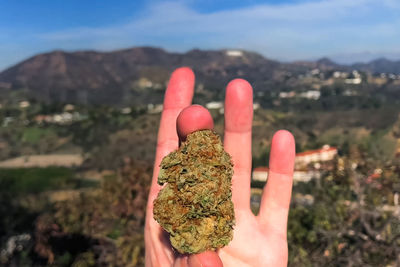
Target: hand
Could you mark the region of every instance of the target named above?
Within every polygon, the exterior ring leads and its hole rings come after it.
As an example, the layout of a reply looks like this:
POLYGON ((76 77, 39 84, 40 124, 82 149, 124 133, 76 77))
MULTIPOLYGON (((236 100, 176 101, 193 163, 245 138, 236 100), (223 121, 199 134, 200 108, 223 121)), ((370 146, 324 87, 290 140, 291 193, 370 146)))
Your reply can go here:
POLYGON ((227 86, 225 102, 225 121, 224 144, 225 150, 231 155, 234 166, 234 174, 232 180, 232 198, 235 209, 236 224, 234 228, 234 238, 227 246, 215 252, 210 251, 199 254, 189 255, 180 255, 172 250, 166 233, 153 218, 153 203, 161 187, 157 183, 160 162, 162 158, 178 147, 179 140, 185 139, 186 135, 196 130, 213 128, 213 120, 207 109, 197 105, 191 106, 194 89, 194 73, 188 68, 180 68, 173 73, 166 91, 158 136, 157 149, 152 183, 149 195, 145 230, 146 260, 146 266, 204 266, 234 266, 287 266, 288 255, 287 238, 287 220, 291 195, 295 153, 295 144, 293 136, 287 131, 283 130, 276 132, 272 140, 268 181, 263 191, 259 215, 254 217, 250 209, 251 153, 251 132, 253 112, 253 95, 251 85, 243 79, 232 80, 227 86))

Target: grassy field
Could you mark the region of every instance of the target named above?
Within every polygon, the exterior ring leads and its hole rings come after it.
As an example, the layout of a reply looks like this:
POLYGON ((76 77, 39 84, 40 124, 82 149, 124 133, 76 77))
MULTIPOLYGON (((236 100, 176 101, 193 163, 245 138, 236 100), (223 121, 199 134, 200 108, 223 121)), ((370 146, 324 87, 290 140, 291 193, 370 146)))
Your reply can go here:
POLYGON ((52 135, 56 135, 55 131, 51 128, 31 127, 25 127, 27 128, 23 131, 22 140, 22 141, 32 143, 30 144, 35 144, 39 142, 41 138, 46 138, 52 135))
POLYGON ((60 167, 48 167, 46 168, 25 168, 5 169, 1 169, 0 174, 0 192, 7 192, 15 195, 34 194, 52 190, 74 189, 84 187, 90 186, 87 180, 78 179, 75 175, 73 169, 71 169, 60 167))

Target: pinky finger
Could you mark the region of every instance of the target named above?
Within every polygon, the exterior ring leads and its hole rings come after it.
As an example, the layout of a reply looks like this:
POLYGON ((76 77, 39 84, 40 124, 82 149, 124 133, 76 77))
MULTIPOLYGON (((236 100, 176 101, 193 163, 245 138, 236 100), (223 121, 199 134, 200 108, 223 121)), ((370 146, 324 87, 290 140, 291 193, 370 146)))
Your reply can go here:
POLYGON ((270 233, 274 233, 286 237, 288 215, 290 203, 292 187, 293 176, 295 156, 295 142, 291 133, 285 130, 281 130, 276 132, 272 140, 270 159, 270 167, 267 184, 264 188, 258 218, 263 226, 264 230, 270 233))

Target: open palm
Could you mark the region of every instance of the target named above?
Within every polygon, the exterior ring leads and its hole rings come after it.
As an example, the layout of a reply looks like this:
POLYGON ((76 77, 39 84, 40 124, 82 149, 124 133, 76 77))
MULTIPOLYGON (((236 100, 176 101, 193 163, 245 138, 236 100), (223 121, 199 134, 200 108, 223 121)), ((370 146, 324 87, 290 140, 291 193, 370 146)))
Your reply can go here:
POLYGON ((287 240, 286 236, 288 211, 290 202, 295 152, 294 138, 289 132, 282 130, 275 133, 272 141, 270 157, 270 168, 268 182, 263 191, 259 215, 254 217, 250 209, 251 143, 251 130, 253 114, 253 95, 251 85, 244 80, 238 79, 232 81, 227 85, 225 103, 225 123, 224 142, 225 150, 231 155, 234 166, 234 174, 232 180, 232 198, 235 209, 236 224, 234 228, 234 238, 227 246, 215 252, 207 252, 190 256, 180 255, 172 250, 167 235, 153 218, 153 202, 161 188, 157 183, 159 167, 162 158, 178 147, 179 141, 185 138, 187 134, 197 130, 213 128, 213 121, 209 112, 203 107, 196 105, 191 106, 194 89, 194 73, 188 68, 179 68, 172 75, 164 99, 164 106, 159 129, 155 164, 152 183, 148 201, 145 231, 146 255, 146 266, 223 266, 261 266, 286 266, 288 257, 287 240))

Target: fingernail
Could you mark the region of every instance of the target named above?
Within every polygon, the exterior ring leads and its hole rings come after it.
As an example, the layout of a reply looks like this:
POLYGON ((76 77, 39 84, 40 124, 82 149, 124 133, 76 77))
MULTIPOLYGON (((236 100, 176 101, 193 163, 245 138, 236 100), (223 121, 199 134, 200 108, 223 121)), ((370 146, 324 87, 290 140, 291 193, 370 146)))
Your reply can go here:
POLYGON ((188 265, 191 267, 222 267, 223 265, 217 253, 212 251, 208 251, 199 254, 191 255, 188 260, 188 265))
POLYGON ((203 267, 203 266, 199 259, 197 255, 193 255, 189 257, 188 262, 189 267, 203 267))

